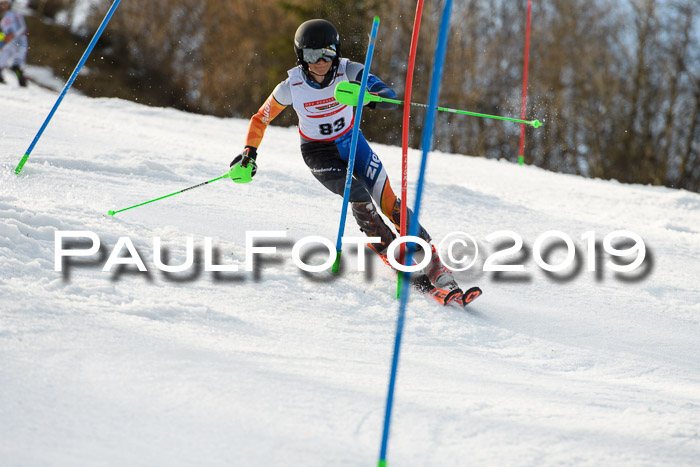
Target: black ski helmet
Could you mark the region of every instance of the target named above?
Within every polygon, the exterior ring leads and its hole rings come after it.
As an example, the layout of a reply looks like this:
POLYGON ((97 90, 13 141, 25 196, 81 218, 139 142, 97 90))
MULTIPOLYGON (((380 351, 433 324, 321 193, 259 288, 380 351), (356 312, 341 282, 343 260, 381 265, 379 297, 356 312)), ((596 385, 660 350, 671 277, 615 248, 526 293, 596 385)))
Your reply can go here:
POLYGON ((338 32, 332 23, 323 19, 315 19, 304 22, 300 25, 295 33, 294 44, 294 48, 297 59, 297 64, 302 67, 304 71, 308 73, 308 64, 303 58, 303 48, 319 49, 333 46, 336 52, 336 56, 333 60, 332 65, 324 81, 321 85, 323 87, 327 86, 332 80, 335 75, 341 56, 341 45, 338 32))

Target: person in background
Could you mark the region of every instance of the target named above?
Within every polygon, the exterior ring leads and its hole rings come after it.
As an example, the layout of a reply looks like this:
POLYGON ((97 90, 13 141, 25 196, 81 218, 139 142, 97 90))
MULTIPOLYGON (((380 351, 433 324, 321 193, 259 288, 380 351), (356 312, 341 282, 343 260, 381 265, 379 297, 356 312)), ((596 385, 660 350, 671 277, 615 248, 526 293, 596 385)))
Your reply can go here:
POLYGON ((20 86, 24 87, 28 84, 22 68, 25 63, 28 47, 26 23, 22 15, 15 11, 11 10, 13 0, 0 0, 0 83, 4 83, 4 79, 2 76, 2 71, 7 65, 13 71, 17 78, 20 86))

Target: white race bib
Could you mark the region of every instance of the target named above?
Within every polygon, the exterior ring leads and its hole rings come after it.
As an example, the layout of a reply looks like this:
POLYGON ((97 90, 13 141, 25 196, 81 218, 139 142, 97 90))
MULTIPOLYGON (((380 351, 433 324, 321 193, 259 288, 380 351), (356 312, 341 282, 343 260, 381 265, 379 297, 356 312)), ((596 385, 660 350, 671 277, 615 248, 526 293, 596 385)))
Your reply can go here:
POLYGON ((297 67, 288 71, 293 106, 298 116, 299 122, 299 130, 302 136, 309 140, 318 140, 325 141, 334 140, 351 130, 354 122, 354 108, 340 103, 334 98, 334 91, 339 81, 348 81, 345 71, 348 60, 341 58, 334 82, 328 87, 321 89, 314 88, 307 83, 303 70, 297 67))

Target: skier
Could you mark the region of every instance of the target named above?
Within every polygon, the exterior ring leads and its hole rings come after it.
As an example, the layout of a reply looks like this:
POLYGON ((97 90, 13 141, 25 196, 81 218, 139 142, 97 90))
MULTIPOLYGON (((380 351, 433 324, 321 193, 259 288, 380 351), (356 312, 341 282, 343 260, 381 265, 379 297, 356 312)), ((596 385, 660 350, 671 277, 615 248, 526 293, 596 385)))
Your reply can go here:
POLYGON ((0 21, 0 43, 0 83, 5 83, 2 75, 2 71, 5 66, 9 64, 11 69, 15 74, 18 80, 20 86, 24 87, 28 84, 23 72, 22 67, 24 65, 28 48, 28 44, 26 32, 27 30, 25 21, 21 14, 11 10, 13 0, 0 0, 0 15, 2 18, 0 21))
MULTIPOLYGON (((256 159, 257 151, 268 124, 288 106, 292 105, 298 116, 302 156, 315 178, 333 193, 343 196, 354 120, 353 108, 341 104, 334 99, 334 90, 340 81, 360 81, 365 65, 342 58, 339 34, 333 24, 323 19, 313 19, 300 25, 295 33, 294 46, 298 66, 288 70, 288 78, 277 85, 260 109, 251 119, 243 152, 230 163, 231 168, 236 164, 246 167, 252 163, 252 175, 257 171, 256 159)), ((386 172, 380 159, 360 132, 357 147, 350 197, 352 213, 360 228, 367 236, 380 237, 382 242, 368 245, 388 264, 386 257, 388 245, 396 238, 393 230, 384 222, 375 205, 391 220, 398 231, 400 223, 401 202, 392 189, 386 172)), ((424 272, 435 287, 443 291, 442 297, 452 296, 460 290, 451 273, 442 263, 427 231, 420 225, 418 235, 432 246, 431 260, 424 272)), ((367 87, 369 92, 388 98, 396 98, 394 91, 370 72, 367 87)), ((371 102, 368 107, 395 108, 395 104, 371 102)), ((409 214, 408 226, 412 212, 407 210, 409 214)))

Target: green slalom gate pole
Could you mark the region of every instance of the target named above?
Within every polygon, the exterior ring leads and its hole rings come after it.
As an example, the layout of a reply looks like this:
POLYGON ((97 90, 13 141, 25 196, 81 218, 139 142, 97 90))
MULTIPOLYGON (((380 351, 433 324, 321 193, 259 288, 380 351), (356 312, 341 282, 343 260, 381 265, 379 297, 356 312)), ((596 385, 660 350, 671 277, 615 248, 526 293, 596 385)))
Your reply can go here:
MULTIPOLYGON (((359 85, 351 82, 343 81, 338 84, 335 91, 335 99, 342 104, 356 106, 359 100, 359 85)), ((529 125, 535 128, 542 126, 543 124, 537 120, 528 121, 526 120, 467 111, 441 107, 436 107, 436 110, 441 111, 478 117, 485 118, 508 121, 529 125)), ((385 102, 403 105, 405 101, 394 99, 386 98, 365 92, 363 101, 365 105, 370 102, 385 102)), ((430 106, 423 104, 410 102, 410 105, 427 108, 430 106)))
POLYGON ((236 183, 249 183, 252 179, 252 171, 253 167, 250 163, 247 168, 239 165, 234 165, 230 171, 218 177, 178 191, 173 193, 125 208, 118 210, 109 210, 108 215, 113 216, 117 213, 145 205, 160 200, 209 184, 224 178, 229 178, 236 183))

